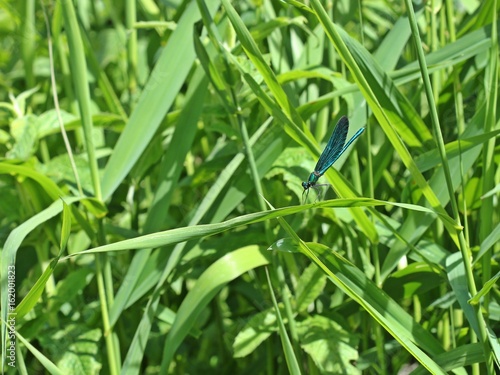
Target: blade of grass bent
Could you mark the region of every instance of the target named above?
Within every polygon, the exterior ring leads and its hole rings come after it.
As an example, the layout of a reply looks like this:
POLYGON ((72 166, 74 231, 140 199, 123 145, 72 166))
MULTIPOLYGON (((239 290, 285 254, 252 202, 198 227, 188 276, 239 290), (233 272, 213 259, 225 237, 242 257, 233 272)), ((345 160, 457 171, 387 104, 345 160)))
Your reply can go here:
POLYGON ((18 165, 7 163, 0 162, 0 174, 10 174, 15 176, 20 175, 18 176, 29 178, 36 182, 51 199, 52 200, 56 200, 61 197, 65 195, 64 193, 55 182, 45 175, 23 165, 18 165))
POLYGON ((218 223, 188 226, 145 235, 134 238, 113 243, 70 254, 63 259, 66 259, 81 255, 103 252, 130 250, 149 248, 163 247, 168 245, 181 243, 209 236, 242 226, 260 222, 282 216, 290 215, 315 207, 340 207, 344 208, 353 207, 368 207, 388 205, 392 205, 411 210, 438 215, 446 224, 451 226, 454 221, 447 216, 426 207, 422 206, 392 202, 366 198, 353 198, 349 199, 336 199, 315 203, 307 204, 299 206, 293 206, 267 211, 263 211, 240 216, 218 223))
POLYGON ((40 363, 50 374, 57 375, 64 375, 64 371, 61 370, 40 351, 34 346, 18 332, 16 332, 16 336, 18 340, 22 342, 23 344, 30 352, 40 363))

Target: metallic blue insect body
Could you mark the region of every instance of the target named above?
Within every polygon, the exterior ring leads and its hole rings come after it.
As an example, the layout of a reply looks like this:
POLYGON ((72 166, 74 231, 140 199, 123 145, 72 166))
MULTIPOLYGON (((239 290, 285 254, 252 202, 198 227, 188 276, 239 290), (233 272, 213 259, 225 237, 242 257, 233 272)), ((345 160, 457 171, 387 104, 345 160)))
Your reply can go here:
POLYGON ((304 190, 303 194, 307 192, 305 199, 306 201, 309 191, 309 189, 312 188, 318 191, 318 187, 323 186, 330 186, 327 184, 317 184, 318 179, 330 168, 347 149, 363 132, 365 128, 360 128, 349 141, 345 143, 349 127, 349 122, 346 116, 342 116, 338 122, 329 140, 316 165, 314 170, 310 175, 307 181, 301 183, 304 190))

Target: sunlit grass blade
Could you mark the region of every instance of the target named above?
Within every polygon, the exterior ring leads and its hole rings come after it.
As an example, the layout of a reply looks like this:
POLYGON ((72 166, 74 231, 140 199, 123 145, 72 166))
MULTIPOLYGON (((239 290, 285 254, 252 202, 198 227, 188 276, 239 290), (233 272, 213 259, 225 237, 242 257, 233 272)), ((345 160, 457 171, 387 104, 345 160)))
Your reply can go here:
MULTIPOLYGON (((444 370, 448 371, 459 370, 462 372, 454 372, 464 374, 466 373, 462 367, 473 365, 475 363, 479 363, 484 361, 484 357, 481 345, 477 344, 469 344, 467 345, 463 345, 457 348, 441 354, 434 356, 435 361, 441 365, 444 370)), ((412 375, 425 375, 429 373, 428 369, 420 365, 418 368, 412 371, 412 375)))
POLYGON ((383 201, 366 198, 354 198, 352 199, 338 199, 303 205, 284 208, 244 215, 219 223, 199 225, 194 227, 188 226, 141 236, 135 238, 122 241, 93 248, 84 251, 72 253, 63 259, 69 259, 80 255, 97 253, 149 248, 155 248, 197 239, 226 231, 235 228, 276 218, 281 216, 285 216, 306 210, 313 207, 369 207, 385 205, 392 205, 412 210, 438 215, 444 221, 451 226, 454 221, 447 216, 422 206, 383 201))
POLYGON ((44 271, 40 277, 27 294, 15 309, 16 319, 20 319, 30 311, 40 298, 47 282, 52 275, 59 259, 66 247, 69 236, 71 227, 71 213, 70 209, 64 201, 62 202, 63 208, 63 213, 60 248, 58 256, 50 262, 49 266, 44 271))
POLYGON ((18 175, 24 178, 30 178, 40 186, 47 195, 49 197, 53 200, 55 200, 65 195, 63 191, 58 187, 56 183, 52 180, 43 174, 36 171, 32 169, 27 166, 8 163, 4 162, 0 162, 0 174, 7 174, 18 175))
MULTIPOLYGON (((456 157, 461 153, 463 153, 475 147, 480 146, 486 141, 496 137, 500 134, 500 130, 496 130, 488 133, 470 137, 451 142, 445 145, 446 154, 449 159, 456 157)), ((438 150, 434 149, 423 154, 416 159, 417 165, 422 172, 429 170, 439 165, 441 161, 438 150)))
POLYGON ((490 293, 491 289, 495 286, 497 282, 500 277, 500 272, 498 272, 498 273, 485 283, 482 289, 478 291, 478 293, 472 298, 469 301, 470 304, 475 305, 479 304, 482 298, 486 295, 490 293))

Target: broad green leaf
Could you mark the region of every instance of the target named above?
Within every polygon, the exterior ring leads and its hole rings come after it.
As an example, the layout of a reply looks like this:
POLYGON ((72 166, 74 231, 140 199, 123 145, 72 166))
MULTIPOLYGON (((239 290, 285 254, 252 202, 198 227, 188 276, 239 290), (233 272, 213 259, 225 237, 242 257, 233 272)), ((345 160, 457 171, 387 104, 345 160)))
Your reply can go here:
POLYGON ((56 359, 57 366, 64 374, 76 374, 80 375, 98 373, 102 367, 101 360, 101 356, 98 344, 102 337, 102 331, 98 328, 91 329, 84 325, 70 324, 52 333, 51 337, 44 337, 40 339, 42 347, 56 359))
POLYGON ((273 333, 277 331, 276 314, 271 310, 265 310, 254 315, 241 329, 236 336, 232 345, 235 358, 241 358, 249 355, 264 341, 273 333))
POLYGON ((312 302, 317 299, 324 290, 326 283, 326 277, 322 271, 318 267, 311 263, 305 270, 298 281, 296 293, 296 311, 299 312, 305 311, 312 302))
POLYGON ((321 373, 332 374, 348 373, 351 374, 361 374, 361 370, 352 365, 358 360, 358 354, 357 347, 359 343, 359 337, 352 333, 347 331, 339 324, 332 320, 320 315, 315 315, 304 320, 298 323, 298 330, 300 338, 300 344, 302 348, 312 359, 321 373))
POLYGON ((227 254, 211 265, 198 279, 196 284, 183 301, 177 312, 176 319, 166 338, 162 361, 162 369, 167 369, 177 349, 195 323, 198 315, 215 296, 225 284, 254 268, 267 264, 268 261, 262 252, 256 247, 247 247, 227 254))

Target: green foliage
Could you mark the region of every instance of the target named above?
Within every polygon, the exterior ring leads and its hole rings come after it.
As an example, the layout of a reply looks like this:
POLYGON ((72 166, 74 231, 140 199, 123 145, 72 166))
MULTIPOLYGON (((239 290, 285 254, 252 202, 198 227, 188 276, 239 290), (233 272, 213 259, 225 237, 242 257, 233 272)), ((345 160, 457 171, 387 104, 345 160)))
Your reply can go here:
POLYGON ((6 373, 105 374, 226 374, 374 374, 419 373, 494 374, 500 363, 499 327, 500 307, 498 255, 500 251, 498 77, 498 1, 428 2, 355 1, 251 1, 207 0, 163 2, 131 1, 113 4, 86 1, 34 2, 5 2, 0 9, 0 193, 2 365, 6 373), (367 130, 319 181, 332 185, 318 202, 313 190, 303 205, 301 182, 309 176, 338 119, 348 115, 351 135, 362 126, 367 130))

